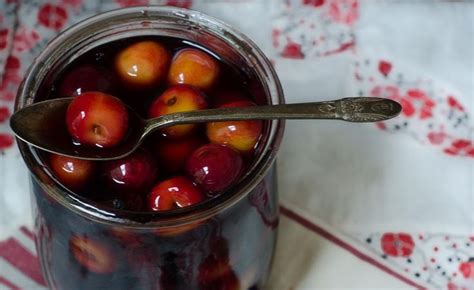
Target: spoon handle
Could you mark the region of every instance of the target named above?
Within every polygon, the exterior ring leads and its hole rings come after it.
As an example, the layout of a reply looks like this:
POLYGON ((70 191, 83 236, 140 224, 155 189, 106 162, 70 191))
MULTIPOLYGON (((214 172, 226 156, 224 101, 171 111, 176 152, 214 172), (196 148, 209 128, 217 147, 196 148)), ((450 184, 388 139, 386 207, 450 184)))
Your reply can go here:
POLYGON ((193 123, 217 121, 246 120, 296 119, 338 119, 351 122, 374 122, 386 120, 397 116, 401 110, 401 105, 393 100, 381 98, 369 97, 356 97, 354 98, 345 98, 332 101, 304 103, 272 105, 246 107, 209 109, 175 113, 153 119, 147 120, 146 131, 151 132, 158 128, 166 127, 171 125, 193 123))

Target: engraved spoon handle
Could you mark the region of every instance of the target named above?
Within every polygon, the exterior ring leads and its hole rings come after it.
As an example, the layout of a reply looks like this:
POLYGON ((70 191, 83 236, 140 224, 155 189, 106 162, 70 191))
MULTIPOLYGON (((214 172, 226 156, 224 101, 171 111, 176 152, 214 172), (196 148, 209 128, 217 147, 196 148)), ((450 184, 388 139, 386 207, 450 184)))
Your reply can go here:
POLYGON ((210 109, 175 113, 152 119, 146 121, 146 134, 157 129, 173 125, 180 124, 219 121, 242 120, 260 120, 283 119, 338 119, 351 122, 374 122, 386 120, 397 116, 401 110, 401 105, 393 100, 381 98, 369 97, 357 97, 353 98, 345 98, 332 101, 305 103, 273 105, 247 107, 210 109))

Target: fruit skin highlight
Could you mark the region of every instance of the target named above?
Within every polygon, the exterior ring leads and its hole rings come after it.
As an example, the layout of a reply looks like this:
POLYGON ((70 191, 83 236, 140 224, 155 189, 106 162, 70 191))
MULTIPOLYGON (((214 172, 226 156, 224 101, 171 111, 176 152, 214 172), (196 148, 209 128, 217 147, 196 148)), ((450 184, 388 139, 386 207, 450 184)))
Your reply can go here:
POLYGON ((102 166, 102 170, 107 187, 120 194, 128 193, 129 194, 141 194, 142 192, 146 192, 155 180, 158 174, 158 168, 151 154, 141 148, 124 158, 116 160, 106 161, 102 166))
POLYGON ((213 57, 206 53, 197 49, 191 48, 187 48, 179 51, 174 57, 172 61, 168 75, 168 82, 170 85, 183 84, 191 85, 202 90, 208 90, 215 85, 220 72, 220 68, 218 62, 213 57))
MULTIPOLYGON (((205 109, 209 106, 203 94, 197 89, 187 85, 177 85, 170 87, 166 90, 157 98, 153 102, 149 110, 148 117, 153 118, 168 114, 179 112, 184 112, 205 109)), ((186 124, 182 125, 177 125, 162 129, 161 131, 165 136, 173 138, 180 138, 188 135, 196 128, 197 124, 186 124)))
POLYGON ((96 171, 96 164, 92 161, 87 160, 83 160, 65 156, 55 154, 51 154, 49 158, 49 163, 50 167, 55 175, 61 182, 64 185, 68 188, 74 191, 78 191, 84 188, 87 184, 93 178, 96 171))
MULTIPOLYGON (((212 122, 207 123, 206 128, 206 132, 209 139, 212 143, 226 145, 242 153, 249 153, 253 150, 261 135, 263 126, 261 120, 247 120, 245 121, 234 121, 212 122)), ((235 101, 221 105, 219 108, 243 107, 256 106, 254 103, 248 100, 244 100, 240 101, 235 101)))
POLYGON ((120 79, 133 88, 147 88, 159 85, 166 77, 170 62, 171 56, 165 47, 158 43, 153 41, 142 41, 131 45, 119 52, 115 60, 115 69, 120 79))
POLYGON ((153 188, 149 195, 148 206, 150 210, 155 211, 169 210, 177 207, 181 208, 193 205, 199 203, 204 199, 204 195, 202 193, 188 178, 181 176, 177 176, 157 183, 153 188))
POLYGON ((99 92, 87 92, 78 96, 69 104, 66 115, 66 120, 67 128, 71 136, 82 145, 96 146, 105 148, 114 146, 121 142, 127 132, 128 126, 128 112, 125 106, 119 99, 107 94, 99 92))

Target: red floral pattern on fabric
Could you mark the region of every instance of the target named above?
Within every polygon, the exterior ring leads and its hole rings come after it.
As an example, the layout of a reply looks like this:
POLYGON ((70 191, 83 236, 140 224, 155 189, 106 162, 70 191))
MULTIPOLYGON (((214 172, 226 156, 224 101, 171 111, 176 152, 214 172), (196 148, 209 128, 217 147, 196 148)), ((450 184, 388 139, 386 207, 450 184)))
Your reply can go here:
POLYGON ((459 290, 474 289, 474 241, 465 236, 459 236, 440 234, 418 233, 410 233, 406 232, 402 233, 383 232, 381 233, 374 233, 367 236, 359 236, 359 239, 365 243, 369 249, 384 260, 389 265, 396 269, 398 269, 415 282, 422 282, 428 285, 431 285, 429 289, 454 289, 459 290))
POLYGON ((459 270, 466 279, 469 279, 474 281, 474 257, 472 260, 465 262, 461 263, 459 266, 459 270))
POLYGON ((473 290, 466 287, 458 286, 455 284, 450 282, 450 283, 447 284, 447 289, 450 290, 473 290))
POLYGON ((2 151, 7 149, 11 147, 14 143, 14 138, 12 135, 4 133, 0 133, 0 151, 2 151))
POLYGON ((24 27, 19 27, 21 28, 18 28, 14 38, 15 44, 14 48, 19 52, 23 52, 24 51, 29 50, 35 46, 38 42, 40 40, 40 36, 37 31, 33 30, 30 30, 24 27))
POLYGON ((7 59, 6 68, 8 70, 17 71, 20 67, 20 62, 18 58, 12 55, 7 59))
POLYGON ((474 157, 474 146, 472 142, 472 141, 465 139, 454 139, 449 147, 445 148, 444 151, 446 154, 453 155, 461 155, 465 156, 474 157))
MULTIPOLYGON (((434 82, 419 80, 426 79, 423 75, 411 75, 395 61, 377 58, 358 60, 358 66, 354 65, 354 76, 357 87, 353 92, 368 95, 379 86, 381 95, 389 94, 400 99, 403 104, 403 114, 397 120, 377 123, 376 127, 387 132, 406 132, 421 142, 438 147, 447 154, 455 156, 474 156, 474 148, 469 136, 472 129, 468 123, 468 108, 462 96, 447 89, 436 86, 434 82), (368 71, 363 66, 371 67, 368 71)), ((300 1, 280 1, 281 7, 273 23, 272 35, 273 47, 281 57, 299 59, 303 58, 322 57, 343 52, 352 51, 356 44, 353 27, 357 22, 359 6, 357 1, 302 0, 300 1)), ((46 2, 36 1, 25 1, 19 9, 20 16, 19 27, 25 28, 23 36, 21 30, 9 30, 5 33, 4 26, 0 26, 0 54, 9 50, 13 46, 12 53, 4 64, 6 70, 0 83, 0 120, 9 117, 18 86, 25 71, 35 55, 41 51, 45 44, 61 30, 85 17, 95 14, 100 5, 94 1, 72 0, 55 0, 46 2), (35 33, 39 35, 39 39, 34 38, 35 33), (14 37, 15 43, 10 42, 14 37)), ((409 255, 405 256, 409 251, 409 239, 402 243, 404 247, 399 250, 394 237, 386 236, 385 251, 382 245, 382 238, 386 233, 378 233, 362 239, 371 240, 371 249, 392 264, 392 269, 401 269, 413 278, 427 282, 435 288, 458 290, 474 289, 472 262, 474 255, 474 236, 470 238, 436 235, 407 233, 411 238, 414 244, 409 255)), ((1 131, 8 126, 4 119, 0 126, 0 152, 13 147, 14 139, 11 133, 1 131)), ((101 3, 108 9, 124 6, 149 4, 148 0, 112 0, 101 3)), ((152 3, 185 7, 192 5, 192 1, 171 1, 161 0, 152 3)), ((0 11, 0 25, 4 24, 6 19, 17 10, 0 11)), ((257 200, 266 203, 265 195, 261 195, 257 200)), ((7 0, 8 4, 17 1, 7 0)))
POLYGON ((325 0, 303 0, 303 4, 306 5, 316 7, 322 6, 325 2, 325 0))
POLYGON ((302 59, 305 57, 301 50, 301 45, 296 43, 290 42, 289 41, 281 54, 282 57, 296 59, 302 59))
POLYGON ((344 52, 349 51, 355 47, 355 35, 353 30, 353 26, 357 20, 359 7, 358 1, 354 0, 331 0, 327 1, 317 0, 302 0, 301 2, 291 1, 280 1, 276 2, 276 17, 273 18, 272 36, 272 44, 277 54, 283 58, 298 59, 318 57, 322 57, 344 52))
POLYGON ((10 112, 9 108, 7 107, 0 107, 0 123, 3 122, 5 122, 9 118, 11 113, 10 112))
POLYGON ((465 109, 464 108, 458 101, 455 97, 451 96, 448 96, 448 103, 450 107, 456 110, 459 110, 460 112, 464 112, 465 109))
POLYGON ((124 7, 138 6, 147 5, 149 4, 149 1, 147 0, 117 0, 118 5, 123 8, 124 7))
POLYGON ((165 3, 165 5, 173 6, 183 8, 189 8, 192 6, 193 2, 192 0, 167 0, 165 3))
POLYGON ((469 122, 469 115, 459 98, 461 94, 452 92, 450 88, 446 88, 438 85, 433 80, 426 76, 418 75, 408 68, 401 68, 392 61, 384 59, 376 60, 367 58, 356 61, 353 66, 354 86, 353 90, 362 96, 384 97, 398 101, 402 106, 402 111, 399 117, 385 122, 377 123, 376 127, 382 130, 392 132, 404 132, 414 137, 420 142, 439 147, 446 155, 455 156, 474 157, 474 147, 470 140, 470 135, 474 130, 473 126, 469 122))
POLYGON ((429 132, 427 136, 431 144, 436 145, 442 144, 447 136, 444 132, 429 132))
POLYGON ((385 233, 382 237, 381 242, 381 246, 384 253, 390 256, 399 257, 407 257, 411 255, 413 251, 414 246, 414 242, 412 238, 409 234, 401 233, 398 234, 394 233, 385 233))
POLYGON ((48 28, 56 30, 60 30, 64 26, 68 19, 68 15, 66 10, 61 6, 49 4, 45 4, 39 9, 38 14, 38 22, 48 28))
POLYGON ((7 57, 7 60, 5 70, 2 81, 0 84, 0 101, 13 101, 15 96, 17 87, 21 81, 21 77, 19 74, 20 62, 18 58, 14 56, 7 57))
POLYGON ((16 17, 16 13, 17 5, 16 1, 0 0, 0 85, 4 71, 7 57, 8 57, 13 40, 14 29, 17 24, 16 17))
POLYGON ((359 4, 357 0, 333 0, 329 2, 329 12, 330 18, 336 22, 344 23, 350 25, 352 25, 358 18, 358 8, 359 4))
POLYGON ((390 72, 392 68, 392 64, 389 62, 384 60, 380 60, 382 61, 379 61, 378 68, 379 72, 385 76, 386 78, 390 72))
POLYGON ((7 46, 7 38, 9 31, 8 29, 1 29, 0 32, 0 50, 2 50, 6 48, 7 46))
POLYGON ((432 110, 436 103, 423 91, 419 89, 410 89, 406 90, 405 94, 401 94, 398 87, 394 86, 387 86, 383 87, 379 86, 375 86, 371 91, 371 95, 377 97, 387 97, 397 101, 402 105, 402 113, 405 117, 409 118, 413 117, 417 117, 422 120, 433 117, 432 110))

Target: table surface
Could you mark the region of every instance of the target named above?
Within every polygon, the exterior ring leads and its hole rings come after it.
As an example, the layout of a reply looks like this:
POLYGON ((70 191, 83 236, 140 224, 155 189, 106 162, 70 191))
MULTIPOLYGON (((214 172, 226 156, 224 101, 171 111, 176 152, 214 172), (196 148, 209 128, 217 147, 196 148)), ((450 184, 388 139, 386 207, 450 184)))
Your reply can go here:
MULTIPOLYGON (((134 3, 184 5, 220 18, 241 30, 259 45, 273 63, 283 85, 287 102, 315 101, 362 95, 389 97, 402 103, 404 110, 397 120, 376 124, 356 125, 339 122, 313 121, 288 121, 277 163, 282 214, 276 255, 268 289, 410 289, 422 287, 444 289, 474 289, 474 152, 472 112, 474 108, 474 2, 452 1, 261 0, 184 0, 180 1, 142 0, 134 3)), ((27 289, 43 289, 31 233, 31 222, 27 171, 15 146, 10 144, 11 133, 7 121, 13 105, 12 98, 28 65, 49 39, 71 24, 102 11, 132 4, 133 1, 111 1, 55 0, 48 4, 39 1, 0 1, 0 152, 0 289, 10 289, 12 284, 27 289), (22 245, 32 263, 8 258, 13 245, 22 245)))

